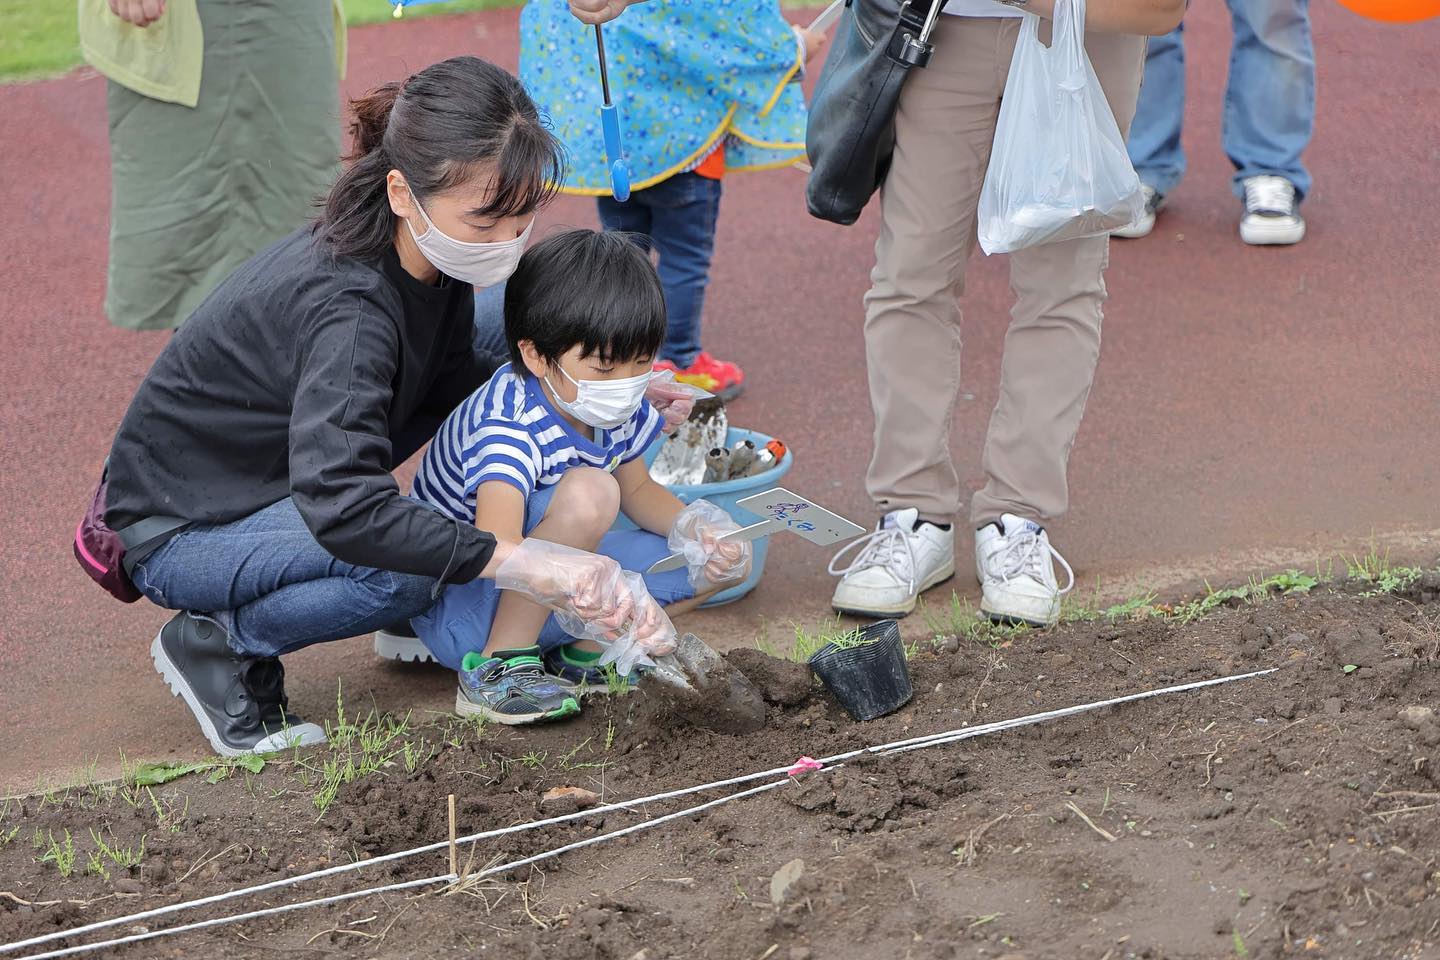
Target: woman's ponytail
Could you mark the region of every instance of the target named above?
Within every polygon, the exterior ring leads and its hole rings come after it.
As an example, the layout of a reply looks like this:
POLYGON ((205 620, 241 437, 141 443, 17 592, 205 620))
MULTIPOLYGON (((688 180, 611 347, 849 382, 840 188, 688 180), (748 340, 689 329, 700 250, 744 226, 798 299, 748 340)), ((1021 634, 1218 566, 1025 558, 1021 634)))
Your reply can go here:
POLYGON ((353 162, 381 148, 393 109, 401 93, 401 82, 389 82, 350 102, 354 118, 350 128, 353 144, 352 153, 347 159, 353 162))

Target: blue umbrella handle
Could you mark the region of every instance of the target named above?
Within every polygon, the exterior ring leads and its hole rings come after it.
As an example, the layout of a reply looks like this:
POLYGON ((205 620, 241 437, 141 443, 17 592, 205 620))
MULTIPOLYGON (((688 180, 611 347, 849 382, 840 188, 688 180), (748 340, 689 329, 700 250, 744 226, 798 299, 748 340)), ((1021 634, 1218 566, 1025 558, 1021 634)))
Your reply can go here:
POLYGON ((595 32, 599 73, 602 95, 602 132, 614 199, 619 202, 627 201, 630 194, 630 179, 628 162, 624 159, 619 112, 611 97, 608 79, 608 73, 602 25, 597 24, 594 28, 595 32))
POLYGON ((619 113, 616 104, 608 103, 602 106, 601 117, 606 156, 608 161, 613 197, 617 202, 627 202, 631 192, 629 167, 623 153, 619 113))

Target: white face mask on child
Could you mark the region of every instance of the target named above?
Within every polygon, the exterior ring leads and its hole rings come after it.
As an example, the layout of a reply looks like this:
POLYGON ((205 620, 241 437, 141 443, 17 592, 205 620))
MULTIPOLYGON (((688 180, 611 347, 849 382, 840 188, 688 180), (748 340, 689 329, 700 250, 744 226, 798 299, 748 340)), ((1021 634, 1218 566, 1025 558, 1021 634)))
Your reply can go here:
POLYGON ((577 399, 571 403, 562 399, 547 377, 546 381, 558 406, 563 410, 589 426, 606 429, 618 427, 632 416, 644 400, 645 393, 653 374, 647 373, 631 378, 604 380, 576 380, 561 368, 559 372, 577 388, 577 399))
POLYGON ((492 287, 504 282, 514 273, 534 225, 533 219, 519 236, 508 241, 474 243, 459 241, 440 231, 430 219, 417 199, 413 204, 427 227, 425 232, 417 235, 407 217, 406 223, 417 246, 428 261, 443 274, 480 288, 492 287))

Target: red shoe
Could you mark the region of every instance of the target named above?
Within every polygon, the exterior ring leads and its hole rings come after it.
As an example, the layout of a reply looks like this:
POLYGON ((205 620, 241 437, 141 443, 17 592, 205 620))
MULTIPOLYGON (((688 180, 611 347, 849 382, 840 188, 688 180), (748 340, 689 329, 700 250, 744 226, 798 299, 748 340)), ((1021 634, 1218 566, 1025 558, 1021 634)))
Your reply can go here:
POLYGON ((681 369, 669 361, 660 361, 655 364, 656 369, 674 371, 677 381, 691 384, 716 394, 727 402, 736 398, 744 391, 745 374, 739 366, 733 363, 715 359, 708 352, 702 351, 688 368, 681 369))

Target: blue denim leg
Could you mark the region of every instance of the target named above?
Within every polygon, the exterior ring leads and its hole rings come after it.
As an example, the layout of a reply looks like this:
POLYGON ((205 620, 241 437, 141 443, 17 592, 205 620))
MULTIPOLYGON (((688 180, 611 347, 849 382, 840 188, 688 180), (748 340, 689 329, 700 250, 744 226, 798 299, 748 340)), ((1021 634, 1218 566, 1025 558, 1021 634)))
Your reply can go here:
MULTIPOLYGON (((466 653, 482 651, 487 644, 501 593, 492 580, 477 580, 469 583, 449 586, 431 609, 410 621, 417 634, 440 663, 457 672, 466 653)), ((669 554, 665 539, 646 531, 611 531, 602 540, 598 552, 614 559, 626 570, 642 571, 669 554)), ((646 586, 660 604, 666 606, 695 596, 685 570, 644 575, 646 586)), ((535 492, 527 502, 524 530, 528 536, 544 517, 553 496, 554 486, 535 492)), ((576 640, 563 631, 552 615, 543 625, 537 641, 543 650, 572 643, 576 640)), ((509 645, 503 638, 498 638, 502 649, 509 645)))
POLYGON ((606 230, 622 230, 648 236, 659 255, 658 270, 667 306, 667 333, 660 357, 683 368, 692 365, 701 349, 701 320, 714 242, 723 182, 686 172, 631 195, 630 201, 622 205, 607 197, 599 198, 600 219, 606 230))
POLYGON ((1170 33, 1149 38, 1143 79, 1134 118, 1129 132, 1128 149, 1131 160, 1142 180, 1163 196, 1173 191, 1185 173, 1185 159, 1181 143, 1181 137, 1185 104, 1183 24, 1170 33))
POLYGON ((646 201, 656 187, 634 192, 629 200, 622 203, 607 195, 597 196, 597 213, 603 229, 612 232, 622 232, 634 234, 644 249, 649 249, 648 239, 651 231, 651 212, 646 201))
POLYGON ((1311 189, 1311 177, 1300 159, 1312 136, 1315 105, 1315 65, 1307 0, 1228 0, 1234 31, 1221 137, 1226 154, 1237 169, 1232 186, 1237 197, 1243 197, 1243 179, 1260 174, 1279 175, 1293 183, 1301 199, 1311 189))
POLYGON ((476 291, 474 307, 474 347, 477 355, 494 363, 497 367, 510 359, 509 350, 505 336, 503 307, 506 284, 502 283, 496 286, 476 291))
POLYGON ((433 578, 357 566, 338 560, 316 542, 289 498, 232 523, 186 529, 134 567, 133 580, 154 603, 168 609, 187 610, 210 616, 227 630, 232 648, 247 656, 279 656, 313 644, 367 633, 424 611, 432 602, 433 578))

